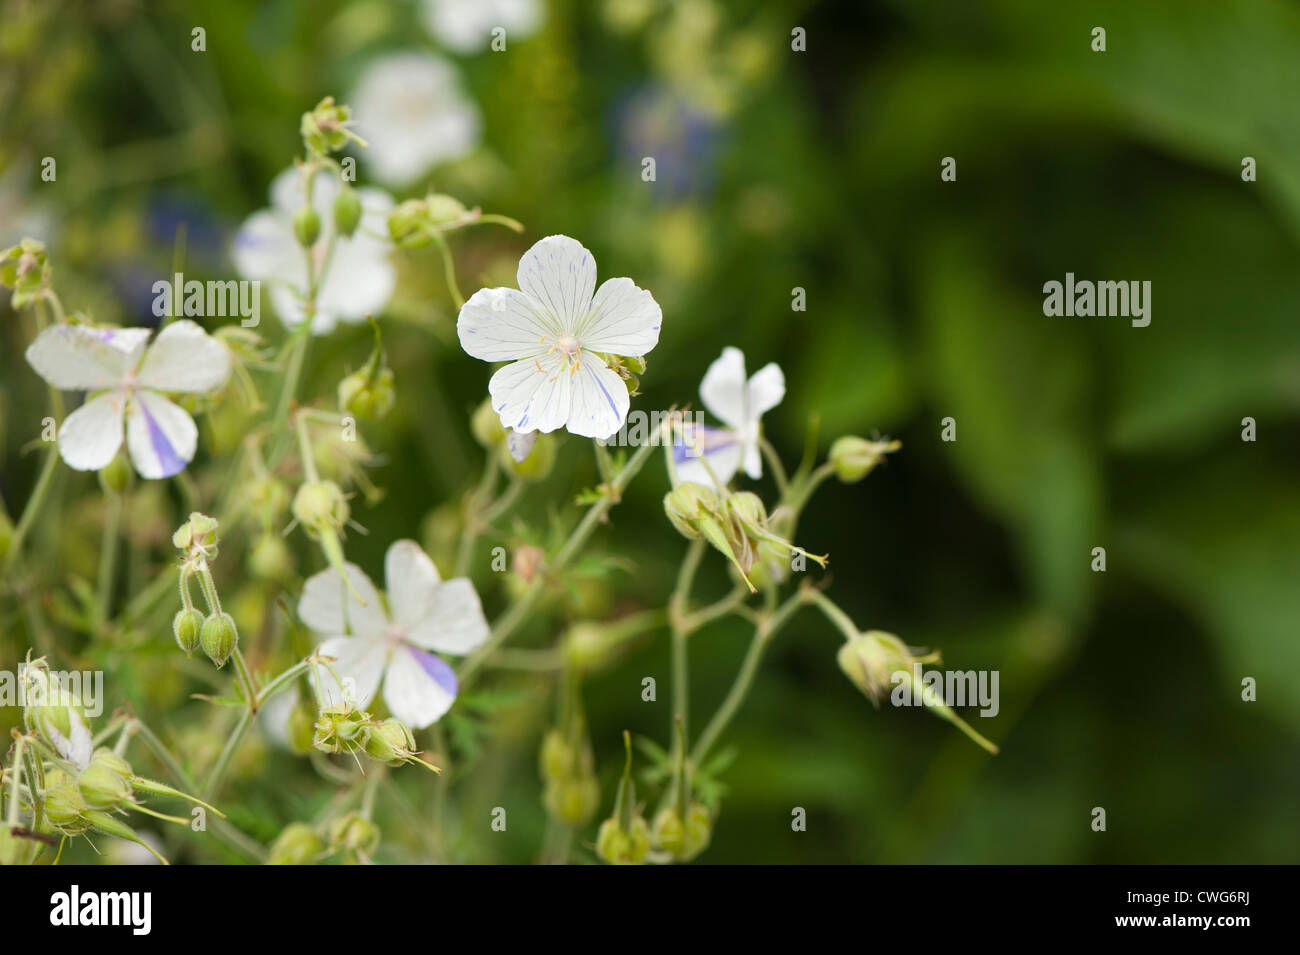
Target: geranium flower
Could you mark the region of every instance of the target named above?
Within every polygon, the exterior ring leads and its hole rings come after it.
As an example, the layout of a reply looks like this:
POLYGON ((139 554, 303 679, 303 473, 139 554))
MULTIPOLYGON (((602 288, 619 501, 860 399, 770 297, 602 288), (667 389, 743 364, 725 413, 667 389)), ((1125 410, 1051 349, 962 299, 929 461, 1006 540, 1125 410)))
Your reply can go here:
POLYGON ((316 574, 306 582, 298 608, 299 618, 324 639, 318 651, 337 660, 331 664, 345 684, 341 687, 325 667, 318 667, 329 704, 340 705, 348 698, 357 708, 365 709, 383 684, 383 699, 394 717, 413 728, 425 728, 438 720, 452 705, 459 687, 454 669, 431 651, 464 656, 487 640, 489 628, 473 585, 464 577, 442 583, 435 565, 414 541, 402 540, 390 545, 385 558, 388 610, 368 577, 352 563, 344 565, 355 595, 334 569, 316 574))
POLYGON ((426 27, 446 47, 458 53, 473 53, 487 48, 492 38, 492 30, 498 27, 505 28, 507 42, 512 39, 526 37, 535 31, 542 19, 542 8, 537 0, 423 0, 422 13, 426 27))
MULTIPOLYGON (((335 234, 332 206, 342 184, 335 173, 318 171, 313 187, 313 206, 320 217, 320 236, 310 250, 317 274, 328 265, 316 298, 312 330, 314 334, 327 334, 340 322, 359 323, 386 306, 396 284, 396 271, 389 258, 386 217, 395 202, 386 192, 371 187, 356 190, 363 209, 360 225, 350 238, 335 234)), ((271 207, 248 216, 235 237, 230 254, 237 271, 245 278, 268 282, 273 307, 285 325, 296 326, 305 319, 304 300, 308 290, 307 254, 294 235, 293 216, 306 202, 306 181, 300 169, 293 167, 277 175, 270 188, 271 207)))
POLYGON ((75 470, 99 470, 111 463, 122 444, 124 428, 129 455, 136 470, 147 479, 171 477, 183 470, 195 454, 198 430, 189 414, 163 396, 162 392, 205 393, 223 386, 231 372, 230 351, 191 320, 177 320, 163 328, 146 349, 150 333, 148 328, 109 329, 63 323, 46 328, 25 352, 28 363, 51 385, 59 389, 98 392, 65 419, 58 431, 58 449, 63 460, 75 470))
POLYGON ((460 310, 457 327, 460 344, 469 355, 489 362, 512 361, 492 376, 488 390, 504 429, 550 432, 562 427, 581 436, 606 439, 621 428, 629 408, 629 393, 623 378, 609 367, 603 355, 640 357, 656 346, 663 314, 651 294, 626 278, 608 279, 596 290, 596 263, 590 252, 574 239, 558 235, 539 240, 521 258, 517 274, 518 288, 479 289, 460 310))
POLYGON ((406 186, 437 163, 467 155, 477 146, 481 133, 481 117, 475 104, 463 93, 456 68, 449 61, 428 52, 397 53, 372 62, 348 100, 358 118, 358 131, 369 144, 360 156, 377 180, 393 187, 406 186))
POLYGON ((729 346, 710 366, 701 382, 700 395, 705 408, 725 424, 726 428, 687 425, 686 440, 674 447, 674 462, 677 483, 692 482, 713 487, 714 481, 709 472, 724 486, 742 466, 750 478, 757 479, 762 475, 762 459, 759 445, 761 416, 782 402, 785 391, 784 374, 778 365, 770 362, 747 380, 743 351, 729 346))

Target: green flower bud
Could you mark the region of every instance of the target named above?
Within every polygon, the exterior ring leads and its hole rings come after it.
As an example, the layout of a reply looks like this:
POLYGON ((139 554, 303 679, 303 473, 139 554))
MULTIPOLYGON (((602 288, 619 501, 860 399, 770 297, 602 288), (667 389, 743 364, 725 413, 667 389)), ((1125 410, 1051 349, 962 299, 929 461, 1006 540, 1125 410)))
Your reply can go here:
POLYGON ((666 808, 659 813, 655 821, 652 838, 655 844, 679 861, 688 861, 699 855, 710 842, 712 821, 708 810, 701 804, 692 801, 684 821, 674 805, 666 808))
POLYGON ((651 842, 649 829, 644 818, 637 816, 632 819, 629 828, 626 832, 619 827, 618 820, 612 817, 603 822, 598 832, 596 843, 596 850, 599 857, 609 864, 622 865, 634 865, 642 863, 649 851, 651 842))
POLYGON ((285 827, 270 846, 266 864, 271 865, 295 865, 310 864, 325 851, 324 843, 311 827, 305 823, 295 822, 285 827))
POLYGON ((908 649, 896 636, 880 631, 868 631, 843 644, 837 652, 837 663, 844 674, 875 703, 889 691, 892 674, 899 670, 910 671, 914 659, 908 649))
POLYGON ((580 825, 588 821, 598 809, 600 800, 600 791, 597 779, 592 775, 585 774, 561 779, 553 778, 547 783, 544 793, 544 803, 549 812, 560 821, 570 826, 580 825))
POLYGON ((203 623, 200 634, 200 640, 203 651, 218 669, 222 668, 232 655, 237 645, 238 635, 235 623, 230 614, 229 613, 212 614, 203 623))
POLYGON ((444 194, 430 194, 424 200, 426 207, 428 219, 433 225, 440 226, 450 225, 463 219, 467 214, 467 209, 460 201, 451 196, 444 194))
POLYGON ((476 441, 484 448, 490 450, 502 444, 506 436, 505 430, 501 425, 499 416, 492 407, 490 398, 481 402, 471 417, 471 431, 476 441))
POLYGON ((545 734, 539 753, 539 769, 544 780, 550 780, 567 778, 573 771, 575 763, 575 753, 560 730, 552 728, 545 734))
POLYGON ((351 119, 350 109, 345 105, 336 105, 333 97, 327 96, 319 102, 313 110, 302 115, 300 126, 300 132, 307 149, 314 154, 323 155, 342 149, 350 140, 360 142, 359 138, 346 129, 346 125, 351 119))
POLYGON ((768 516, 765 506, 760 498, 752 492, 746 491, 738 491, 730 494, 727 501, 728 508, 747 524, 758 527, 762 527, 767 524, 768 516))
POLYGON ((717 495, 713 490, 703 485, 691 482, 686 482, 677 486, 665 496, 663 504, 665 512, 673 526, 687 539, 696 539, 702 535, 698 527, 698 519, 703 515, 710 515, 716 512, 718 504, 717 495))
POLYGON ((78 834, 88 828, 90 824, 86 816, 88 809, 76 781, 61 771, 55 770, 46 775, 46 797, 45 808, 47 817, 54 828, 63 834, 78 834))
POLYGON ((293 219, 294 234, 301 245, 309 248, 316 242, 320 235, 321 225, 319 213, 311 206, 304 206, 298 210, 293 219))
POLYGON ((91 809, 109 811, 129 802, 133 793, 133 771, 128 763, 108 749, 102 748, 95 752, 91 762, 79 775, 78 786, 84 803, 91 809))
POLYGON ((333 205, 333 220, 336 233, 344 237, 351 237, 359 225, 362 210, 360 200, 355 190, 345 183, 335 198, 333 205))
POLYGON ((363 736, 363 747, 368 755, 391 766, 403 765, 415 751, 415 740, 409 728, 397 719, 389 718, 367 728, 363 736))
POLYGON ((201 633, 204 623, 204 617, 202 613, 194 609, 182 610, 173 617, 173 632, 178 645, 189 657, 201 646, 201 633))
POLYGON ((380 834, 378 829, 373 823, 357 813, 352 813, 334 820, 330 827, 330 845, 335 850, 344 850, 370 855, 377 849, 380 841, 380 834))
POLYGON ((121 494, 129 487, 132 479, 132 470, 124 455, 119 454, 104 468, 98 472, 99 480, 102 488, 106 493, 121 494))
POLYGON ((314 724, 313 746, 322 752, 337 753, 341 750, 353 752, 360 747, 369 719, 368 715, 350 707, 328 707, 319 713, 314 724))
POLYGON ((506 472, 527 481, 539 481, 545 479, 552 471, 556 458, 556 442, 550 434, 538 434, 528 455, 521 461, 516 461, 510 451, 508 440, 502 443, 497 452, 503 468, 506 472))
POLYGON ((189 551, 196 548, 205 550, 209 557, 215 556, 216 533, 220 524, 217 520, 197 512, 192 512, 186 522, 179 527, 172 537, 174 546, 183 551, 189 551))
POLYGON ((388 218, 389 235, 397 246, 408 249, 418 249, 427 247, 434 241, 430 233, 464 220, 469 215, 464 205, 453 197, 441 194, 432 194, 420 199, 405 200, 391 211, 388 218))
POLYGON ((341 409, 362 420, 375 420, 383 418, 395 404, 394 374, 391 368, 381 367, 375 372, 373 382, 369 369, 364 368, 342 379, 338 387, 338 401, 341 409))
POLYGON ((292 572, 292 562, 287 544, 279 534, 266 533, 254 544, 249 554, 249 568, 258 579, 270 581, 278 581, 286 579, 292 572))
POLYGON ((23 307, 48 285, 51 274, 44 242, 28 238, 0 252, 0 284, 14 291, 11 305, 16 309, 23 307))
POLYGON ((304 482, 295 495, 292 507, 294 517, 309 531, 316 532, 323 528, 341 529, 346 523, 351 512, 346 498, 337 484, 331 481, 304 482))
POLYGON ((261 514, 270 524, 278 523, 279 518, 289 506, 289 493, 283 482, 269 475, 255 480, 247 486, 247 496, 251 507, 261 514))
POLYGON ((896 451, 902 446, 900 441, 871 441, 855 436, 845 436, 837 439, 830 447, 829 459, 836 474, 843 483, 849 484, 861 481, 883 460, 885 454, 896 451))

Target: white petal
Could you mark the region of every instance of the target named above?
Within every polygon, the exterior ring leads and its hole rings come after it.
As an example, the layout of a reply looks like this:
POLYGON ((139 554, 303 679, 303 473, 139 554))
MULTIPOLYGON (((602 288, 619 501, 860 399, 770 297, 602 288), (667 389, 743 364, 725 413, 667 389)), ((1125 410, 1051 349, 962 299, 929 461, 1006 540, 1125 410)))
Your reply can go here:
POLYGON ((734 429, 743 429, 747 426, 746 406, 746 384, 744 358, 743 353, 737 348, 727 347, 709 367, 701 384, 700 394, 705 407, 716 417, 734 429))
POLYGON ((306 268, 302 250, 294 235, 289 214, 270 210, 261 210, 248 217, 241 226, 232 243, 230 252, 236 271, 246 279, 274 279, 300 285, 306 281, 306 268))
POLYGON ((608 438, 622 427, 630 406, 630 398, 625 382, 592 352, 583 350, 580 367, 573 376, 572 403, 567 423, 568 430, 573 434, 596 438, 608 438))
POLYGON ((730 430, 705 427, 692 429, 690 446, 683 442, 673 444, 673 456, 677 484, 689 482, 701 484, 707 487, 725 486, 735 474, 740 465, 744 448, 739 435, 730 430))
POLYGON ((338 706, 349 700, 359 709, 365 709, 374 699, 388 661, 388 646, 385 640, 360 637, 334 636, 322 642, 318 649, 320 654, 337 658, 331 665, 342 681, 341 685, 324 665, 316 666, 327 703, 338 706))
POLYGON ((26 350, 27 362, 52 386, 66 390, 93 390, 116 386, 135 368, 150 333, 147 328, 105 329, 82 325, 58 324, 45 329, 26 350))
POLYGON ((377 251, 373 244, 359 243, 354 239, 338 239, 330 268, 317 296, 318 311, 351 323, 363 322, 366 316, 379 313, 387 306, 396 284, 396 269, 383 253, 377 251))
POLYGON ((137 381, 144 386, 170 392, 208 392, 221 386, 228 380, 231 370, 231 357, 228 349, 193 321, 185 319, 173 322, 162 329, 147 350, 137 373, 137 381))
POLYGON ((458 684, 454 671, 441 659, 420 649, 403 644, 396 649, 389 664, 384 683, 384 699, 392 715, 413 729, 422 729, 437 721, 450 708, 456 697, 458 684))
POLYGON ((400 540, 389 546, 385 559, 385 581, 393 622, 407 628, 414 626, 429 614, 434 591, 440 582, 440 576, 433 562, 413 540, 400 540))
POLYGON ((756 421, 765 413, 780 404, 785 394, 785 379, 781 368, 775 363, 768 363, 750 378, 747 387, 747 412, 750 422, 756 421))
POLYGON ((352 586, 364 602, 363 606, 333 568, 319 572, 305 582, 298 608, 298 615, 308 627, 320 634, 351 633, 362 638, 379 638, 386 633, 388 622, 377 591, 368 576, 355 564, 345 563, 344 567, 352 586))
POLYGON ((193 457, 197 446, 197 428, 187 412, 159 394, 145 389, 137 389, 132 396, 127 413, 127 443, 133 465, 140 475, 148 479, 157 479, 170 477, 182 471, 193 457))
POLYGON ((603 283, 596 293, 589 313, 584 320, 577 336, 584 347, 599 352, 621 356, 642 356, 654 348, 659 338, 662 315, 660 307, 649 292, 638 287, 629 278, 613 278, 603 283))
POLYGON ((512 40, 525 37, 535 30, 541 18, 542 10, 538 0, 424 0, 422 7, 424 20, 427 27, 443 45, 459 53, 470 53, 487 48, 492 37, 492 29, 499 26, 505 29, 512 40))
POLYGON ((521 258, 517 274, 518 288, 533 299, 555 319, 561 332, 573 333, 587 314, 591 305, 597 276, 595 261, 590 252, 577 241, 567 236, 553 235, 538 241, 521 258))
POLYGON ((575 378, 582 374, 570 375, 564 368, 564 355, 556 352, 549 355, 521 360, 498 370, 489 381, 489 390, 494 410, 498 412, 503 427, 523 431, 535 430, 548 433, 564 426, 570 417, 571 395, 575 378))
POLYGON ((89 400, 65 419, 58 431, 58 445, 61 458, 72 468, 83 471, 98 470, 108 465, 114 458, 123 441, 123 422, 126 399, 123 391, 115 390, 89 400))
POLYGON ((439 585, 434 589, 424 619, 417 625, 407 630, 407 638, 411 643, 423 648, 456 655, 465 655, 485 642, 489 636, 490 628, 482 609, 481 603, 471 581, 465 578, 458 578, 439 585))
POLYGON ((461 309, 457 322, 457 332, 462 348, 471 356, 486 361, 511 361, 545 355, 553 343, 546 340, 560 337, 560 328, 552 318, 540 312, 527 295, 513 288, 481 289, 474 293, 461 309))
POLYGON ((538 431, 519 432, 512 429, 506 433, 507 446, 513 460, 521 463, 528 458, 537 439, 538 431))

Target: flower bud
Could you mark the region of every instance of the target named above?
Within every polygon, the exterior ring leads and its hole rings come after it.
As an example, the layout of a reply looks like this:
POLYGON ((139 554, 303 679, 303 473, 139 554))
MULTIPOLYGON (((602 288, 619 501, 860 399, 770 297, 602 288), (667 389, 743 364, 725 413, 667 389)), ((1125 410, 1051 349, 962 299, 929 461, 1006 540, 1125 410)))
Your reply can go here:
POLYGON ((512 432, 506 435, 507 441, 501 445, 498 453, 504 471, 526 481, 539 481, 545 479, 552 471, 556 458, 556 445, 553 436, 545 434, 537 434, 530 451, 522 460, 517 460, 511 449, 511 442, 516 433, 512 432))
POLYGON ((341 529, 348 519, 351 510, 342 491, 334 481, 315 481, 302 484, 295 496, 292 507, 293 515, 308 531, 317 532, 324 528, 341 529))
POLYGON ((54 770, 46 775, 45 809, 47 818, 56 830, 65 834, 77 834, 84 831, 90 824, 86 816, 88 809, 76 782, 60 770, 54 770))
POLYGON ((837 663, 844 674, 865 694, 876 704, 889 687, 891 674, 898 669, 908 669, 911 665, 910 656, 897 637, 880 631, 868 631, 842 645, 837 652, 837 663))
POLYGON ((183 551, 202 550, 210 557, 215 556, 216 533, 220 524, 217 520, 197 512, 192 512, 189 518, 174 533, 172 539, 174 546, 183 551))
POLYGON ((341 751, 353 752, 360 746, 369 721, 369 716, 350 706, 340 706, 323 708, 317 717, 314 726, 313 746, 322 752, 337 753, 341 751))
POLYGON ((211 614, 203 623, 200 634, 200 640, 203 651, 218 669, 222 668, 234 652, 238 641, 237 629, 233 619, 229 613, 211 614))
POLYGON ((346 125, 350 120, 350 109, 345 105, 336 105, 333 97, 327 96, 319 102, 313 110, 303 113, 300 124, 300 132, 305 145, 310 152, 320 155, 324 155, 342 149, 349 140, 359 141, 357 137, 346 129, 346 125))
POLYGON ((687 539, 697 539, 702 535, 697 525, 700 516, 714 513, 717 508, 717 494, 706 486, 691 482, 683 482, 665 496, 663 504, 665 512, 673 526, 687 539))
POLYGON ((342 410, 362 420, 377 420, 383 418, 391 409, 395 402, 394 374, 391 368, 381 367, 372 374, 368 368, 364 368, 342 379, 338 387, 338 402, 342 410))
POLYGON ((355 190, 345 183, 335 198, 333 204, 333 220, 336 233, 344 237, 351 237, 360 223, 362 209, 360 200, 355 190))
POLYGON ((124 455, 119 454, 104 468, 98 472, 99 480, 102 488, 106 493, 121 494, 129 487, 132 477, 132 470, 124 455))
POLYGON ((847 484, 855 483, 865 478, 883 459, 885 454, 896 451, 902 446, 900 441, 871 441, 855 436, 843 436, 832 443, 829 454, 830 463, 841 481, 847 484))
POLYGON ((49 283, 50 271, 45 244, 35 239, 25 238, 19 243, 0 252, 0 284, 14 291, 11 303, 15 309, 23 307, 49 283))
POLYGON ((596 852, 601 859, 610 864, 621 865, 635 865, 643 862, 650 849, 650 834, 646 821, 641 816, 636 816, 632 820, 627 832, 621 829, 616 818, 611 817, 603 822, 598 832, 596 843, 596 852))
POLYGON ((289 505, 289 495, 284 483, 273 477, 268 475, 258 478, 247 485, 247 497, 251 507, 270 524, 276 524, 289 505))
POLYGON ((539 753, 539 768, 543 779, 548 780, 565 778, 572 774, 575 761, 574 752, 562 732, 558 729, 553 728, 545 734, 539 753))
POLYGON ((402 722, 394 718, 389 718, 366 728, 363 737, 363 747, 368 755, 391 766, 403 765, 415 751, 415 740, 409 728, 402 722))
POLYGON ((599 807, 600 791, 598 782, 594 775, 585 774, 561 779, 552 778, 546 785, 543 800, 546 807, 551 814, 560 821, 570 826, 580 825, 588 821, 599 807))
POLYGON ((312 206, 304 206, 298 210, 293 219, 294 234, 301 245, 308 248, 315 244, 320 235, 321 225, 319 213, 312 206))
POLYGON ((709 811, 699 802, 692 802, 684 820, 674 805, 661 811, 656 818, 652 837, 655 844, 679 861, 688 861, 701 853, 710 842, 712 821, 709 811))
POLYGON ((380 841, 380 832, 374 824, 357 813, 352 813, 332 821, 330 828, 330 845, 335 850, 345 850, 370 855, 377 849, 380 841))
POLYGON ((285 827, 270 846, 266 864, 271 865, 295 865, 310 864, 325 851, 324 843, 311 827, 305 823, 295 822, 285 827))
POLYGON ((101 748, 95 752, 91 761, 78 777, 78 786, 84 803, 91 809, 109 811, 117 808, 130 800, 133 793, 133 775, 130 764, 107 748, 101 748))
POLYGON ((192 608, 178 611, 173 620, 173 632, 178 645, 189 657, 201 646, 201 633, 204 623, 204 617, 202 613, 192 608))
POLYGON ((269 581, 280 581, 288 577, 292 571, 292 563, 288 547, 280 535, 265 532, 253 546, 249 554, 249 568, 257 578, 269 581))
POLYGON ((500 417, 492 407, 490 398, 481 402, 474 412, 471 418, 471 431, 476 441, 484 448, 490 450, 502 443, 505 439, 506 433, 500 422, 500 417))

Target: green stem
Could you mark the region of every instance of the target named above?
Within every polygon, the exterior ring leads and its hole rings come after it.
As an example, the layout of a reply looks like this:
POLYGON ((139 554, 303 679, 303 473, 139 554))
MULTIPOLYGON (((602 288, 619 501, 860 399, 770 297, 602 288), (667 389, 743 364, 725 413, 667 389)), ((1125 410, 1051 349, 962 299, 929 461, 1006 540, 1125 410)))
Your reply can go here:
POLYGON ((822 612, 842 633, 849 642, 856 639, 861 633, 850 617, 822 592, 810 590, 808 600, 822 612))
MULTIPOLYGON (((470 684, 486 661, 526 619, 544 592, 546 579, 540 574, 524 593, 494 624, 489 639, 466 659, 459 674, 461 693, 470 684)), ((603 495, 586 513, 549 566, 549 573, 559 573, 575 558, 597 526, 602 522, 613 504, 613 495, 603 495)), ((621 493, 641 469, 655 448, 656 441, 646 441, 629 459, 612 483, 612 490, 621 493)))
POLYGON ((57 444, 50 446, 33 491, 26 504, 12 535, 4 566, 6 576, 10 573, 18 558, 25 538, 48 493, 59 459, 57 444))
POLYGON ((458 311, 464 307, 465 299, 458 286, 455 274, 454 261, 448 244, 439 230, 431 229, 426 233, 432 237, 440 252, 443 261, 445 281, 458 311))
POLYGON ((95 607, 96 621, 101 627, 111 616, 111 603, 115 567, 120 538, 121 520, 123 508, 122 495, 110 491, 107 495, 107 512, 101 544, 95 607))

